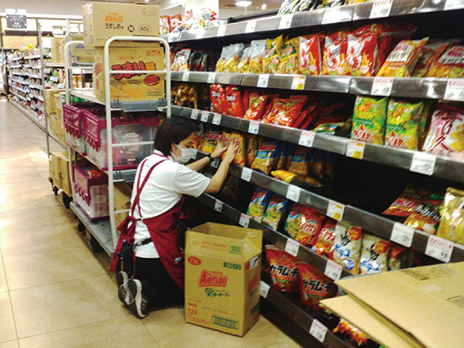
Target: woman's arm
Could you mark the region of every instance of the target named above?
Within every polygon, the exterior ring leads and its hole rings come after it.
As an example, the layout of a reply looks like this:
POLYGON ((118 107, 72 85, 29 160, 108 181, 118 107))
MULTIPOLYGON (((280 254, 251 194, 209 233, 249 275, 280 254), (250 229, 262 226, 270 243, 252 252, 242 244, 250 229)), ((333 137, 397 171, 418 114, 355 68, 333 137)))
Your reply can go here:
POLYGON ((230 165, 234 161, 235 156, 239 149, 237 145, 235 144, 229 146, 227 150, 226 155, 214 176, 211 178, 210 183, 204 192, 207 193, 218 193, 221 189, 227 176, 230 165))
MULTIPOLYGON (((210 163, 210 159, 206 157, 191 163, 186 166, 195 171, 199 171, 206 167, 210 163)), ((214 151, 211 155, 211 159, 216 159, 221 157, 223 153, 227 150, 227 146, 225 146, 223 140, 219 139, 217 143, 217 145, 214 151)))

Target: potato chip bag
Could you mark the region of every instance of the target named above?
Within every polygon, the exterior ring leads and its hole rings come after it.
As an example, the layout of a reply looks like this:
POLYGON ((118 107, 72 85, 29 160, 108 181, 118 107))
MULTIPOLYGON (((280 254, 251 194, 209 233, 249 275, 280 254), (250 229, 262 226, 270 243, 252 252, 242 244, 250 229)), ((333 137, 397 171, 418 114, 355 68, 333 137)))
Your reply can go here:
MULTIPOLYGON (((348 346, 359 347, 370 347, 369 340, 369 336, 365 333, 342 318, 341 317, 338 325, 334 328, 332 332, 337 334, 342 337, 343 341, 352 342, 354 343, 348 346)), ((363 2, 364 0, 358 0, 359 2, 363 2)), ((385 348, 382 345, 381 348, 385 348)))
POLYGON ((303 96, 299 97, 291 97, 285 101, 282 105, 274 105, 274 107, 271 111, 271 116, 274 120, 274 124, 283 126, 290 127, 295 123, 303 108, 307 100, 307 96, 303 96))
POLYGON ((338 32, 325 38, 325 43, 324 47, 323 56, 322 75, 349 75, 350 73, 346 63, 348 42, 347 38, 346 33, 342 32, 338 32))
POLYGON ((243 105, 242 100, 242 94, 238 87, 234 86, 227 86, 226 88, 226 92, 227 110, 226 115, 238 117, 243 117, 244 115, 243 105))
POLYGON ((274 74, 278 73, 280 66, 281 60, 281 56, 283 44, 283 34, 273 39, 266 39, 266 51, 263 60, 263 72, 267 74, 274 74))
POLYGON ((249 66, 249 72, 255 74, 259 74, 263 73, 264 70, 263 61, 266 50, 266 40, 255 40, 251 42, 251 49, 252 47, 249 66))
POLYGON ((203 145, 202 151, 206 153, 213 153, 216 147, 217 143, 217 141, 221 138, 222 134, 220 131, 211 131, 207 136, 207 138, 204 144, 203 145))
POLYGON ((238 66, 238 72, 246 74, 249 73, 249 68, 251 56, 251 52, 252 48, 250 47, 248 47, 244 49, 241 59, 238 66))
POLYGON ((265 213, 262 222, 274 230, 277 230, 281 220, 289 201, 283 197, 276 194, 273 194, 265 213))
POLYGON ((184 48, 176 52, 173 64, 172 63, 171 70, 173 71, 177 71, 182 72, 189 71, 189 65, 188 67, 189 58, 191 51, 192 50, 188 48, 184 48))
POLYGON ((409 250, 405 247, 392 243, 390 249, 390 253, 388 261, 388 268, 390 271, 399 270, 403 268, 408 268, 409 266, 408 258, 409 254, 409 250))
POLYGON ((360 263, 360 274, 373 274, 381 272, 388 271, 388 267, 387 262, 388 254, 390 250, 390 241, 384 240, 372 235, 364 234, 362 240, 362 249, 360 263))
POLYGON ((261 223, 263 219, 264 213, 266 210, 267 205, 272 194, 271 192, 259 187, 257 187, 252 197, 248 207, 247 214, 254 220, 261 223))
POLYGON ((443 196, 432 194, 431 197, 417 207, 415 211, 408 217, 404 223, 406 225, 417 230, 420 230, 430 234, 436 234, 439 224, 441 220, 441 213, 443 202, 443 196))
POLYGON ((408 185, 398 198, 391 204, 389 208, 382 213, 384 215, 389 215, 396 216, 407 217, 413 213, 418 207, 422 203, 430 196, 430 192, 426 191, 426 190, 408 185))
POLYGON ((435 42, 430 42, 425 45, 420 55, 414 71, 411 77, 422 77, 426 76, 431 66, 434 65, 443 54, 449 45, 449 42, 444 41, 440 40, 435 42))
POLYGON ((256 120, 254 121, 260 120, 263 114, 264 110, 268 97, 267 95, 259 96, 258 94, 258 96, 251 98, 250 96, 249 107, 245 113, 244 118, 250 120, 256 120))
POLYGON ((427 77, 454 78, 460 78, 464 77, 464 46, 454 46, 447 51, 433 64, 431 66, 426 74, 427 77))
POLYGON ((397 101, 390 99, 388 106, 388 112, 385 137, 385 145, 391 147, 395 147, 413 150, 418 150, 420 134, 420 125, 422 114, 423 102, 414 103, 410 103, 403 101, 397 101))
POLYGON ((290 40, 286 41, 283 47, 282 52, 279 73, 284 74, 298 74, 299 68, 299 47, 300 39, 301 38, 297 37, 290 40))
POLYGON ((300 36, 299 51, 299 73, 305 75, 321 75, 321 56, 320 47, 319 36, 320 35, 316 34, 308 37, 306 36, 300 36))
POLYGON ((220 57, 216 64, 216 72, 224 72, 225 70, 225 63, 227 58, 228 58, 230 50, 231 50, 231 46, 224 46, 222 49, 220 57))
POLYGON ((247 142, 246 164, 251 167, 252 164, 256 157, 258 149, 257 139, 257 135, 248 135, 247 142))
POLYGON ((214 84, 210 85, 210 94, 211 104, 212 106, 210 111, 222 114, 227 114, 228 110, 228 104, 226 98, 226 93, 225 88, 221 85, 217 84, 214 84))
POLYGON ((299 275, 300 295, 300 299, 303 304, 314 309, 319 310, 323 309, 319 306, 319 302, 324 299, 334 297, 337 293, 338 289, 333 280, 326 276, 314 267, 304 262, 298 262, 297 264, 299 275))
POLYGON ((345 222, 338 222, 335 229, 335 238, 333 256, 333 260, 343 266, 344 269, 355 275, 359 274, 359 269, 360 255, 362 247, 362 228, 353 226, 345 222))
POLYGON ((441 221, 438 229, 437 236, 447 239, 460 244, 464 245, 464 191, 449 187, 447 190, 445 197, 441 221))
POLYGON ((311 158, 314 156, 315 150, 306 147, 298 146, 295 151, 295 153, 292 158, 290 165, 288 169, 291 172, 298 174, 304 175, 308 175, 311 158))
POLYGON ((435 105, 436 102, 433 100, 424 100, 423 103, 422 101, 423 105, 419 126, 419 149, 422 149, 426 138, 428 129, 427 129, 429 121, 433 112, 435 105))
POLYGON ((296 239, 301 244, 306 246, 310 246, 314 245, 321 230, 326 216, 308 207, 302 206, 300 211, 301 211, 299 230, 296 239))
POLYGON ((271 276, 272 286, 273 290, 291 293, 298 293, 299 283, 299 279, 297 263, 299 259, 287 253, 276 246, 266 245, 265 249, 267 262, 269 266, 268 270, 271 276))
POLYGON ((375 60, 377 55, 378 33, 372 32, 358 34, 355 32, 348 35, 347 60, 347 65, 351 76, 373 76, 375 60))
POLYGON ((224 72, 235 73, 237 73, 240 60, 242 56, 244 48, 244 46, 241 42, 237 44, 232 44, 229 53, 224 64, 224 72))
POLYGON ((312 251, 316 252, 317 254, 325 256, 332 260, 333 255, 333 251, 335 239, 335 228, 338 221, 328 218, 320 232, 318 237, 313 247, 312 246, 312 251))
POLYGON ((251 168, 262 172, 266 174, 270 173, 281 149, 281 142, 274 140, 266 140, 260 147, 256 157, 252 164, 251 168))
POLYGON ((234 164, 244 167, 246 163, 245 139, 244 135, 240 133, 234 132, 232 132, 229 137, 229 143, 234 143, 238 145, 239 150, 238 150, 234 159, 234 164))
POLYGON ((383 145, 384 141, 385 126, 387 115, 387 110, 388 98, 378 98, 372 97, 356 96, 355 107, 353 117, 353 123, 351 135, 351 139, 362 141, 379 145, 383 145))
POLYGON ((285 231, 295 240, 297 236, 299 231, 301 219, 301 213, 303 206, 299 204, 294 204, 294 205, 290 213, 287 218, 285 225, 285 231))
POLYGON ((284 170, 276 170, 271 172, 271 175, 277 179, 283 181, 287 183, 290 183, 297 175, 294 173, 284 170))
POLYGON ((414 41, 412 40, 404 40, 399 43, 390 54, 380 70, 377 76, 404 77, 410 77, 417 63, 421 51, 428 41, 428 37, 423 39, 414 41))

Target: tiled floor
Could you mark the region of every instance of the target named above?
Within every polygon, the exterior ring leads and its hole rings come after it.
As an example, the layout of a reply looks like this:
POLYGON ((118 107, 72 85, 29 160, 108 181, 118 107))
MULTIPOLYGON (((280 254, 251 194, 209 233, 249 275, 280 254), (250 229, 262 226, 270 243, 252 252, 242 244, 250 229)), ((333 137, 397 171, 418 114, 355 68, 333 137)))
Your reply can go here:
MULTIPOLYGON (((228 347, 300 347, 263 317, 243 338, 240 338, 184 323, 183 308, 174 308, 153 312, 142 321, 134 317, 117 299, 115 282, 107 271, 109 259, 105 255, 92 253, 87 246, 83 237, 76 229, 77 223, 73 216, 54 195, 48 182, 48 162, 46 152, 45 135, 23 115, 7 102, 0 102, 0 331, 0 348, 112 347, 228 347)), ((61 151, 55 143, 51 151, 61 151)))

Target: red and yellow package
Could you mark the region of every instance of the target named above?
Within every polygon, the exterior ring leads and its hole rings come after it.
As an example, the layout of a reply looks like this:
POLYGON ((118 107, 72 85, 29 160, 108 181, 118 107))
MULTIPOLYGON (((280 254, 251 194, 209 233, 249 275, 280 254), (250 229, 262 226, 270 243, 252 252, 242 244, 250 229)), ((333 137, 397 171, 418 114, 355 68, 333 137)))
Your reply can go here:
POLYGON ((264 118, 263 116, 262 121, 265 123, 274 124, 276 114, 281 110, 282 110, 283 106, 286 103, 287 99, 281 98, 274 98, 270 104, 268 105, 269 109, 269 112, 265 113, 264 118))
POLYGON ((296 98, 290 97, 282 106, 282 107, 277 109, 275 113, 275 117, 274 124, 283 126, 290 127, 295 123, 299 116, 307 100, 306 95, 301 97, 294 97, 296 98))
POLYGON ((205 143, 203 145, 202 151, 206 153, 213 153, 216 147, 217 143, 217 141, 221 138, 222 134, 221 132, 217 131, 211 131, 207 136, 205 143))
POLYGON ((210 96, 212 105, 212 109, 211 111, 222 114, 226 114, 228 110, 228 104, 226 98, 226 94, 225 90, 223 86, 218 84, 213 84, 211 85, 210 86, 210 96))
POLYGON ((332 332, 338 334, 347 339, 351 339, 358 346, 362 347, 368 344, 368 337, 365 333, 354 326, 342 319, 341 318, 339 322, 332 332))
POLYGON ((286 41, 283 47, 279 72, 282 74, 298 74, 299 68, 299 44, 301 38, 297 37, 290 40, 286 41))
POLYGON ((274 74, 278 73, 280 66, 282 49, 284 40, 282 34, 274 39, 266 39, 266 50, 265 55, 263 61, 264 73, 269 74, 274 74))
POLYGON ((246 111, 247 111, 249 107, 250 92, 247 88, 243 93, 242 91, 241 101, 242 99, 242 105, 243 115, 244 115, 246 111))
POLYGON ((315 242, 322 228, 326 216, 310 208, 303 206, 300 211, 301 211, 301 215, 300 219, 299 230, 296 239, 299 242, 303 245, 308 246, 312 246, 315 242))
POLYGON ((377 76, 400 77, 410 77, 417 63, 420 54, 423 48, 428 43, 428 37, 423 39, 414 41, 412 40, 404 40, 399 43, 390 54, 380 70, 377 76))
POLYGON ((321 75, 321 56, 319 35, 316 34, 308 37, 304 36, 300 36, 299 53, 299 73, 306 75, 321 75))
POLYGON ((460 78, 464 77, 464 46, 454 46, 443 54, 436 63, 431 66, 426 76, 429 77, 452 78, 460 78))
POLYGON ((299 276, 300 294, 300 299, 303 304, 317 310, 323 309, 319 306, 319 302, 324 299, 334 297, 337 293, 338 289, 333 280, 326 276, 314 267, 304 262, 298 262, 297 264, 299 276))
POLYGON ((266 174, 270 173, 279 154, 281 150, 282 144, 280 141, 274 140, 268 140, 263 143, 260 147, 256 157, 252 164, 251 168, 262 172, 266 174))
POLYGON ((388 215, 406 217, 410 216, 418 207, 421 204, 430 196, 430 192, 425 190, 425 189, 408 186, 401 194, 390 206, 390 207, 381 214, 388 215))
POLYGON ((296 149, 289 166, 288 171, 298 174, 304 175, 308 175, 310 163, 310 152, 314 152, 313 150, 305 147, 299 146, 296 149))
POLYGON ((369 32, 360 34, 356 31, 348 35, 347 60, 347 65, 351 75, 354 76, 373 76, 374 72, 374 65, 377 52, 378 36, 378 32, 369 32))
POLYGON ((332 259, 333 255, 333 250, 335 239, 335 230, 337 222, 335 220, 328 218, 318 236, 317 240, 312 248, 313 251, 320 255, 322 255, 332 259))
POLYGON ((245 148, 245 139, 244 135, 239 133, 234 132, 230 134, 229 139, 229 143, 238 145, 239 150, 238 150, 234 159, 234 163, 237 165, 241 166, 245 166, 246 153, 245 148))
POLYGON ((171 70, 173 71, 177 71, 182 72, 189 71, 189 67, 188 64, 191 51, 191 49, 189 48, 185 48, 176 52, 173 64, 172 63, 171 70))
POLYGON ((248 136, 247 147, 246 164, 251 167, 252 164, 256 157, 258 149, 257 139, 257 135, 250 135, 248 136))
POLYGON ((245 113, 244 118, 248 120, 256 120, 254 121, 260 120, 263 114, 264 110, 268 97, 267 95, 259 96, 252 98, 250 94, 250 96, 249 107, 245 113))
POLYGON ((393 41, 392 36, 388 36, 382 37, 378 36, 378 49, 377 56, 375 61, 374 70, 374 75, 378 75, 379 72, 381 68, 385 62, 388 56, 392 49, 392 43, 393 41))
POLYGON ((227 86, 226 88, 226 92, 227 110, 226 114, 230 116, 241 117, 244 115, 243 106, 241 95, 241 93, 238 87, 232 86, 227 86))
POLYGON ((338 32, 325 38, 325 43, 324 47, 323 56, 322 75, 349 75, 350 73, 346 63, 348 43, 346 32, 338 32))
POLYGON ((443 54, 446 50, 449 45, 449 42, 443 41, 439 41, 435 42, 430 42, 426 45, 424 47, 419 58, 414 71, 411 77, 422 77, 426 76, 431 66, 435 64, 443 54))
POLYGON ((274 290, 290 293, 298 293, 299 283, 298 270, 297 263, 299 259, 289 254, 275 246, 268 245, 265 247, 266 251, 266 257, 269 267, 268 269, 271 276, 272 286, 274 290))

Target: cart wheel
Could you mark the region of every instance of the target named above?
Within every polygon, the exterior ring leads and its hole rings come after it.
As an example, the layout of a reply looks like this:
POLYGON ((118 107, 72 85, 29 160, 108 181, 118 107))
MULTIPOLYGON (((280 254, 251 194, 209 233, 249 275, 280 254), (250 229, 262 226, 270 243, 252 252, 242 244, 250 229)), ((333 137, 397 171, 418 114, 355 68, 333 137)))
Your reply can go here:
POLYGON ((70 207, 71 198, 68 196, 67 196, 63 191, 62 196, 63 203, 68 210, 70 207))
POLYGON ((77 227, 78 231, 81 232, 85 232, 85 228, 84 224, 80 221, 79 220, 77 227))
POLYGON ((53 186, 53 191, 56 197, 58 194, 59 189, 55 186, 53 186))
POLYGON ((89 245, 92 251, 95 252, 99 252, 103 249, 102 248, 96 239, 92 236, 90 236, 89 243, 89 245))

